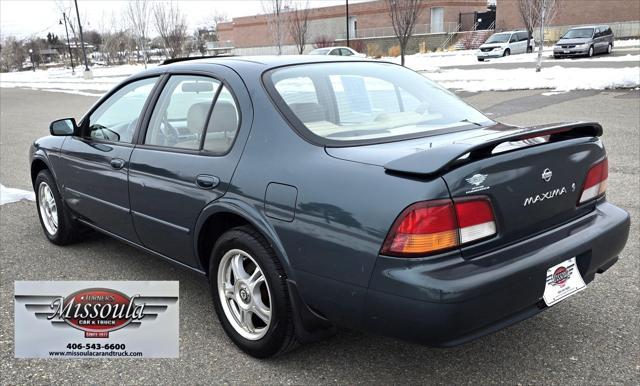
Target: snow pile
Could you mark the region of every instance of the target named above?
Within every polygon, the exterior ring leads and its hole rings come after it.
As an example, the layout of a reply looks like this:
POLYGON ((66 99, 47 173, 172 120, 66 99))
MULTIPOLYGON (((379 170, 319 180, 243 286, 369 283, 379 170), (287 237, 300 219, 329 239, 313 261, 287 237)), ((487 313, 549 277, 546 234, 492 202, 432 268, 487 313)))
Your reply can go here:
POLYGON ((496 90, 542 89, 551 89, 557 91, 596 89, 633 88, 640 86, 640 70, 636 67, 628 67, 611 69, 603 68, 564 68, 560 66, 544 68, 539 72, 529 68, 507 69, 444 70, 440 72, 425 74, 428 78, 439 83, 446 88, 474 92, 496 90))
POLYGON ((29 71, 5 73, 0 73, 0 87, 7 88, 12 88, 17 87, 48 91, 64 92, 82 95, 93 96, 101 96, 103 92, 110 90, 116 84, 127 78, 128 76, 144 69, 143 65, 121 65, 123 66, 105 67, 92 67, 93 79, 83 79, 83 67, 76 67, 76 71, 73 75, 70 69, 56 69, 29 71))
POLYGON ((0 205, 3 205, 9 203, 17 202, 22 200, 35 201, 35 196, 34 192, 18 189, 5 187, 3 184, 0 184, 0 205))
POLYGON ((630 39, 628 40, 615 40, 614 43, 614 47, 635 47, 640 46, 640 39, 630 39))

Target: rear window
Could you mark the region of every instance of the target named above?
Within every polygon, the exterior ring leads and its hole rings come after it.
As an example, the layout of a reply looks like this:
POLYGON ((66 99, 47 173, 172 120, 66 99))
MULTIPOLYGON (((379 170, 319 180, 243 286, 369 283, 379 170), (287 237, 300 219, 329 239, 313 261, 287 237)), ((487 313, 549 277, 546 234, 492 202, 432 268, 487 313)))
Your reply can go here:
POLYGON ((330 49, 328 48, 324 48, 322 49, 315 49, 308 53, 311 55, 327 55, 330 49))
POLYGON ((448 91, 415 72, 394 64, 363 62, 346 62, 297 65, 276 69, 267 73, 265 82, 277 105, 286 115, 295 117, 291 122, 304 134, 310 134, 312 138, 323 144, 361 142, 376 142, 394 137, 418 137, 435 132, 462 130, 479 125, 487 125, 493 122, 448 91))

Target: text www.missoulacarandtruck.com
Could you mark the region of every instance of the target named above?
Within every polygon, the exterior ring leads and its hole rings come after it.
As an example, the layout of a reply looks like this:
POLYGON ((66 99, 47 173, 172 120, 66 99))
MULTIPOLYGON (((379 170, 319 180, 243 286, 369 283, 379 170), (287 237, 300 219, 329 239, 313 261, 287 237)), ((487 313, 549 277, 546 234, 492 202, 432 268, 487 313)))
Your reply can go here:
POLYGON ((79 350, 77 351, 50 351, 49 354, 50 357, 142 357, 144 353, 140 352, 116 351, 83 351, 79 350))

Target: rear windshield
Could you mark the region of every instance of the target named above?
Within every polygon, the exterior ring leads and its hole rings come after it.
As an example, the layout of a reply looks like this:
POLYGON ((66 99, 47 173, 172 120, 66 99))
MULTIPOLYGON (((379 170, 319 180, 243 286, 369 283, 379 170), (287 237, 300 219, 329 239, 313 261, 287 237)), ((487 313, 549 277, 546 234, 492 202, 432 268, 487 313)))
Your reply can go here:
POLYGON ((509 41, 511 36, 511 33, 498 33, 500 34, 495 34, 485 41, 485 43, 504 43, 509 41))
POLYGON ((330 49, 329 48, 325 48, 323 49, 315 49, 308 53, 311 55, 326 55, 330 49))
POLYGON ((593 35, 594 29, 592 28, 581 28, 579 29, 572 29, 568 31, 567 32, 562 38, 566 39, 585 38, 591 38, 593 35))
POLYGON ((487 125, 493 122, 450 92, 417 73, 400 66, 386 63, 360 62, 342 62, 298 65, 280 68, 268 72, 265 79, 269 91, 285 114, 293 114, 304 128, 323 143, 341 141, 359 141, 376 142, 381 139, 399 136, 417 137, 435 131, 463 130, 479 125, 487 125))

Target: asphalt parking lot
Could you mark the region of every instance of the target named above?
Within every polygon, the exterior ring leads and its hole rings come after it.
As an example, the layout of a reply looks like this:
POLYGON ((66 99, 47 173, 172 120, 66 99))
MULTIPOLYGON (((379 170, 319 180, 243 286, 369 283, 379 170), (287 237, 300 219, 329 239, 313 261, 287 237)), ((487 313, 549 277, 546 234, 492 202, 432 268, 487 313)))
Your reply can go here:
MULTIPOLYGON (((342 330, 330 339, 302 347, 288 355, 274 360, 260 361, 244 355, 227 339, 214 314, 207 283, 190 273, 104 236, 91 234, 83 243, 61 248, 47 242, 40 228, 33 202, 22 202, 0 206, 0 384, 53 383, 203 383, 378 384, 401 383, 478 384, 498 383, 523 384, 640 384, 640 276, 638 219, 640 214, 640 94, 639 90, 579 91, 549 95, 540 90, 460 94, 465 100, 499 120, 520 125, 573 120, 592 120, 600 122, 605 128, 604 141, 609 153, 609 200, 632 213, 632 229, 629 241, 618 264, 592 282, 587 289, 531 319, 494 334, 456 348, 436 349, 354 331, 342 330), (17 280, 180 280, 180 359, 136 359, 14 360, 13 283, 17 280)), ((47 133, 48 123, 55 118, 80 115, 96 98, 59 93, 16 89, 0 89, 0 180, 5 186, 30 189, 26 149, 32 140, 47 133)))

